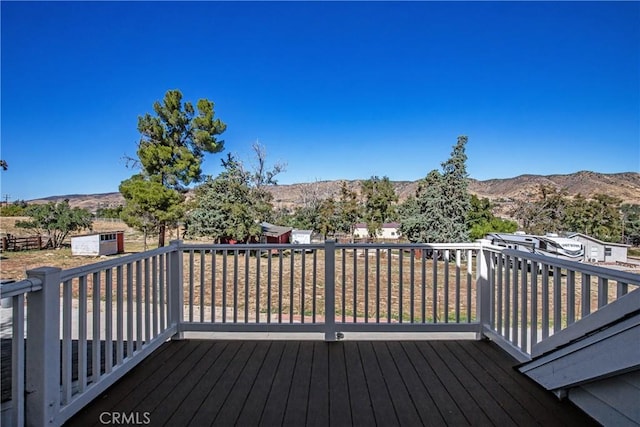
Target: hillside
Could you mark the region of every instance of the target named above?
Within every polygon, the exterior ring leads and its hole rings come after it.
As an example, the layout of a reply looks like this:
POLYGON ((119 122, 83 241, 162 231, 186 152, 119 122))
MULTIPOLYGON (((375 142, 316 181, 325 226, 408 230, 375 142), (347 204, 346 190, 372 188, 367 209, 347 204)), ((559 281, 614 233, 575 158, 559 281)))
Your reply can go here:
MULTIPOLYGON (((570 196, 581 194, 588 198, 596 194, 602 193, 622 199, 624 203, 640 204, 640 173, 630 172, 625 173, 607 174, 585 171, 564 175, 526 175, 505 179, 494 179, 482 181, 470 179, 469 191, 481 198, 487 198, 499 204, 499 213, 504 214, 510 205, 519 200, 526 200, 536 193, 537 188, 542 184, 566 189, 570 196)), ((331 196, 337 197, 344 181, 351 190, 359 191, 360 181, 355 180, 351 181, 335 180, 274 186, 269 189, 274 197, 274 206, 279 207, 294 207, 311 198, 325 198, 331 196)), ((71 206, 84 208, 94 211, 100 207, 112 207, 124 203, 123 197, 118 193, 106 193, 102 194, 54 196, 30 201, 30 203, 41 203, 69 199, 71 206)), ((419 182, 395 181, 394 186, 401 201, 414 194, 419 182)))

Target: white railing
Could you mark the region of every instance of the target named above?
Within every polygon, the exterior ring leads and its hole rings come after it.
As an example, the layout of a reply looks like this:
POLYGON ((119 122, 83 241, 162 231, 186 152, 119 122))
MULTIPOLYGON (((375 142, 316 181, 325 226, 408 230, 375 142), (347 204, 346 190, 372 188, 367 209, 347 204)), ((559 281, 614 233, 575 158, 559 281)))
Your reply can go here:
POLYGON ((539 343, 583 318, 640 287, 640 275, 602 267, 497 247, 485 246, 490 261, 489 274, 491 307, 489 325, 485 333, 504 344, 504 348, 521 361, 529 360, 533 348, 539 343))
POLYGON ((180 245, 185 267, 182 294, 184 298, 180 332, 239 332, 322 332, 329 341, 335 339, 337 333, 352 332, 481 332, 477 305, 475 258, 480 246, 472 244, 410 245, 337 244, 328 242, 314 245, 180 245))
POLYGON ((197 245, 173 241, 168 247, 64 271, 50 267, 28 271, 29 280, 2 289, 2 294, 14 298, 13 419, 16 425, 60 425, 167 340, 191 332, 314 332, 331 342, 346 333, 413 332, 464 332, 489 337, 520 360, 528 360, 532 346, 640 286, 640 275, 627 273, 479 244, 337 244, 331 241, 309 245, 197 245), (27 292, 27 359, 24 355, 24 312, 23 294, 27 292))
POLYGON ((15 396, 25 396, 25 366, 26 362, 25 351, 25 326, 26 321, 25 302, 25 295, 38 291, 42 288, 41 280, 34 278, 2 285, 0 289, 0 293, 3 303, 8 302, 11 307, 11 322, 3 317, 2 325, 3 329, 2 339, 6 340, 5 335, 11 340, 10 356, 11 360, 10 392, 11 400, 2 405, 2 417, 4 423, 14 426, 22 426, 24 422, 25 406, 24 399, 15 399, 15 396), (3 331, 6 326, 11 331, 3 331))

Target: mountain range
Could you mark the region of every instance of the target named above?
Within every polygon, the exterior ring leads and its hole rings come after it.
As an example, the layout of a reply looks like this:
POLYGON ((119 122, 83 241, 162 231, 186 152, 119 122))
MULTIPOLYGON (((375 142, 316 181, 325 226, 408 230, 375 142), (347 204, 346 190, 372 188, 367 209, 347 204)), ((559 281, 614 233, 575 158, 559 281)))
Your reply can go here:
MULTIPOLYGON (((581 195, 589 198, 597 194, 605 194, 619 198, 625 203, 640 204, 640 173, 631 172, 607 174, 588 171, 581 171, 576 173, 561 175, 521 175, 513 178, 482 180, 469 179, 469 192, 481 198, 487 198, 496 204, 498 213, 505 214, 510 206, 518 201, 534 198, 539 185, 547 185, 566 190, 569 196, 581 195)), ((342 183, 346 183, 349 188, 359 193, 361 180, 332 180, 326 181, 270 186, 269 190, 273 195, 274 207, 294 207, 314 198, 338 197, 342 183)), ((78 195, 80 194, 54 196, 28 201, 32 203, 42 203, 67 199, 72 207, 79 207, 94 211, 101 207, 115 207, 125 202, 120 192, 110 193, 78 195)), ((401 202, 416 193, 419 181, 392 181, 401 202)))

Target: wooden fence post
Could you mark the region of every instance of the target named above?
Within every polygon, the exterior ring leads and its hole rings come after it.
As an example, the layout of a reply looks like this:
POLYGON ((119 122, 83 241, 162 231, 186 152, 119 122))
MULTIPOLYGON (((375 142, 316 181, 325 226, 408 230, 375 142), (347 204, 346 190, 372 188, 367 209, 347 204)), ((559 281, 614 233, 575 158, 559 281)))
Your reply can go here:
POLYGON ((171 339, 178 340, 183 338, 183 334, 180 330, 180 325, 183 320, 184 303, 183 284, 183 265, 182 240, 174 240, 169 243, 173 249, 170 253, 169 268, 169 304, 170 324, 176 324, 178 331, 171 339))
POLYGON ((59 413, 60 405, 60 288, 61 268, 43 267, 27 271, 27 278, 36 278, 42 281, 42 290, 27 294, 27 303, 26 378, 25 394, 26 422, 27 426, 56 426, 61 424, 57 418, 59 413))
POLYGON ((329 342, 337 340, 337 337, 335 327, 335 240, 327 240, 325 243, 325 323, 325 341, 329 342))

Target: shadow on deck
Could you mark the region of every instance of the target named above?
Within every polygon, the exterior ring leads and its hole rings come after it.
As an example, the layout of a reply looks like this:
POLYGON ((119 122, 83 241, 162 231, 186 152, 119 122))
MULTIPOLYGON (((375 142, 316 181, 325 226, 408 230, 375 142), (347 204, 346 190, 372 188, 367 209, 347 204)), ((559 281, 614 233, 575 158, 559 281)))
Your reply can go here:
POLYGON ((167 342, 124 377, 67 422, 68 426, 98 426, 124 415, 147 425, 187 426, 320 425, 384 425, 545 425, 597 425, 593 420, 567 401, 560 402, 551 394, 513 369, 517 362, 489 341, 418 341, 392 342, 347 341, 330 343, 318 341, 234 341, 184 340, 167 342))

